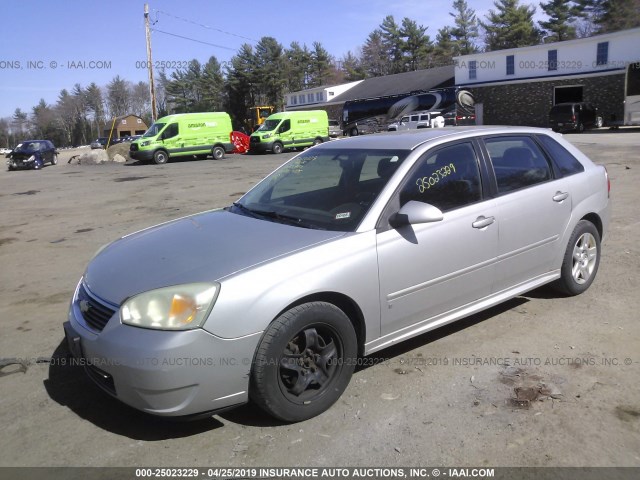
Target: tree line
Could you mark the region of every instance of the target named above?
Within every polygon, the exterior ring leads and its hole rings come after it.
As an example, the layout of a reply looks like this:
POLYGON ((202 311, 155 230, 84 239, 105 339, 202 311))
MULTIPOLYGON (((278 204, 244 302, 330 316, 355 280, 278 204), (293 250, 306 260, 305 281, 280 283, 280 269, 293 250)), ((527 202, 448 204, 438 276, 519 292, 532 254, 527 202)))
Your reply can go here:
MULTIPOLYGON (((159 71, 155 81, 159 117, 167 114, 206 111, 227 111, 232 115, 236 129, 243 126, 248 106, 271 105, 282 110, 286 92, 451 64, 454 56, 568 40, 640 26, 640 0, 549 0, 538 4, 547 18, 534 22, 536 7, 517 0, 497 0, 484 19, 479 19, 474 9, 470 8, 466 0, 454 0, 450 12, 451 24, 440 28, 432 40, 428 28, 407 17, 398 21, 390 14, 369 34, 361 47, 348 52, 339 59, 335 58, 317 41, 310 46, 294 41, 286 48, 273 37, 263 37, 254 45, 245 43, 224 67, 214 55, 204 64, 194 59, 183 69, 159 71)), ((61 91, 55 104, 48 105, 43 98, 29 113, 16 108, 12 118, 0 119, 0 145, 12 145, 25 135, 51 139, 58 145, 84 145, 101 134, 111 118, 132 113, 141 116, 148 124, 151 120, 148 83, 144 82, 132 83, 116 75, 104 88, 92 82, 87 88, 77 84, 69 91, 65 89, 61 91)))

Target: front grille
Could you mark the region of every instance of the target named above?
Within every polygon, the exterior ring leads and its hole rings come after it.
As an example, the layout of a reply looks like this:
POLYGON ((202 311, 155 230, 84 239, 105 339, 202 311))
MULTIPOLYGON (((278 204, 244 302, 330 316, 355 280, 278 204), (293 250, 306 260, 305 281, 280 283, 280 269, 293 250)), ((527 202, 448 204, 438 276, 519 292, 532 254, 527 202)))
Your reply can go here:
POLYGON ((131 143, 130 147, 130 151, 138 151, 138 144, 136 143, 131 143))
POLYGON ((113 377, 109 374, 90 364, 86 365, 86 371, 89 377, 96 383, 101 387, 110 393, 115 396, 116 394, 115 385, 113 379, 113 377))
POLYGON ((261 142, 260 138, 255 136, 251 136, 250 139, 250 143, 259 143, 261 142))
POLYGON ((83 318, 89 327, 97 331, 102 331, 111 317, 115 314, 115 310, 104 303, 100 302, 94 297, 87 292, 84 285, 81 285, 78 292, 77 303, 83 318))

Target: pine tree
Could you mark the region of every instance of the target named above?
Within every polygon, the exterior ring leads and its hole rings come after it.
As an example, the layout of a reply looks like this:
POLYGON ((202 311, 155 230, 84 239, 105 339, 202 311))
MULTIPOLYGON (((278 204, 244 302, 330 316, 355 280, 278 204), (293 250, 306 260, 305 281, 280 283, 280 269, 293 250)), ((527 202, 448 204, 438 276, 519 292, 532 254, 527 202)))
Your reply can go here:
POLYGON ((453 43, 453 55, 467 55, 477 52, 478 48, 475 43, 479 35, 478 30, 478 22, 475 11, 468 7, 466 0, 454 0, 453 5, 454 11, 448 14, 454 18, 455 26, 449 30, 453 43))
POLYGON ((310 76, 309 87, 318 87, 327 84, 333 73, 332 63, 332 59, 327 50, 318 42, 313 42, 313 49, 311 52, 310 76))
POLYGON ((345 81, 350 82, 365 79, 366 75, 361 57, 363 55, 357 56, 349 50, 343 57, 341 61, 341 69, 343 73, 345 81))
POLYGON ((445 26, 438 30, 434 51, 434 61, 436 66, 450 65, 453 61, 453 57, 457 55, 456 50, 457 46, 453 36, 451 27, 445 26))
POLYGON ((387 52, 382 35, 381 29, 377 29, 370 33, 362 49, 362 65, 365 72, 368 77, 372 77, 383 76, 392 73, 390 64, 387 52))
POLYGON ((379 28, 386 55, 386 61, 390 63, 389 73, 393 74, 404 72, 404 63, 403 54, 404 44, 400 27, 396 22, 392 15, 388 15, 384 19, 379 28))
POLYGON ((486 16, 487 22, 480 22, 486 33, 485 41, 487 50, 490 51, 534 45, 538 44, 541 36, 540 32, 534 24, 533 19, 535 12, 535 7, 531 7, 524 5, 520 5, 519 0, 497 0, 493 3, 497 10, 490 10, 488 15, 486 16))
POLYGON ((545 3, 540 3, 540 6, 547 16, 549 17, 547 21, 540 21, 539 24, 542 29, 546 31, 545 41, 550 42, 569 40, 577 37, 576 32, 575 21, 578 16, 578 10, 574 2, 563 0, 550 0, 545 3))
POLYGON ((427 28, 406 17, 402 21, 402 26, 399 32, 402 40, 401 47, 403 55, 403 60, 402 71, 414 71, 427 66, 429 62, 429 57, 433 49, 432 43, 428 35, 425 34, 427 28))

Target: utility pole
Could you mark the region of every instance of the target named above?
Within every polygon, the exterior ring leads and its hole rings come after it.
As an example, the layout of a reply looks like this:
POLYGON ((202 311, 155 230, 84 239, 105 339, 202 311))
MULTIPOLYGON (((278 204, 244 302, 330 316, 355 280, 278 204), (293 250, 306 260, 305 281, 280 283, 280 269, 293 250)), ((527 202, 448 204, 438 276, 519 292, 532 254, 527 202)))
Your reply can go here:
POLYGON ((152 123, 156 121, 157 117, 157 112, 155 90, 154 84, 153 67, 151 48, 151 40, 149 16, 149 11, 148 4, 144 4, 145 27, 146 33, 146 40, 147 58, 149 81, 150 98, 151 102, 151 109, 152 123))

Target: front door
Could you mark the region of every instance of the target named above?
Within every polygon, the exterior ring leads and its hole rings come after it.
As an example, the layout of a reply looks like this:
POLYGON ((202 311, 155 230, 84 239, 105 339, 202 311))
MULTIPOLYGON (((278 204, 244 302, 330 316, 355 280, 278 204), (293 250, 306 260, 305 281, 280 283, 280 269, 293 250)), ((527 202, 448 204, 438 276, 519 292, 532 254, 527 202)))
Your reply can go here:
POLYGON ((439 325, 438 316, 486 296, 490 293, 494 277, 495 259, 497 255, 498 232, 494 200, 483 197, 476 150, 472 142, 455 142, 428 152, 417 163, 389 207, 397 210, 410 201, 426 202, 437 207, 444 213, 443 221, 392 228, 381 225, 377 238, 380 285, 381 319, 381 335, 386 335, 421 324, 439 325))

